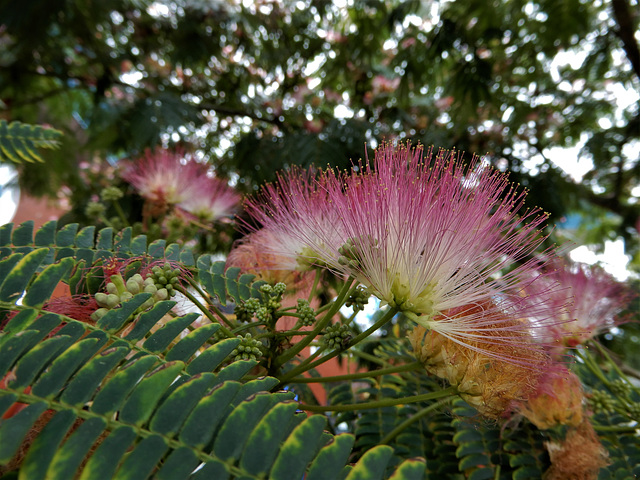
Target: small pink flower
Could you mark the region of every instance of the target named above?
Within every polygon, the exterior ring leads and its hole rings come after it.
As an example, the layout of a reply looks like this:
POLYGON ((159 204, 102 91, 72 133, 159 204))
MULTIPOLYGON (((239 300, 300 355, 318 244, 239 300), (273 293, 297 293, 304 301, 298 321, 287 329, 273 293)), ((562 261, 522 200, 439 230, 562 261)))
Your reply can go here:
POLYGON ((280 177, 277 184, 265 188, 259 198, 246 202, 249 214, 278 238, 287 239, 288 245, 274 246, 272 253, 323 266, 340 275, 353 277, 384 302, 402 311, 415 322, 463 345, 481 339, 491 330, 491 341, 515 344, 523 339, 511 333, 517 329, 526 334, 552 320, 552 315, 541 316, 535 324, 525 320, 524 308, 532 302, 523 300, 523 285, 533 282, 528 272, 536 268, 527 259, 540 245, 544 238, 539 231, 547 217, 537 209, 522 211, 525 193, 517 191, 505 175, 485 165, 476 156, 466 166, 459 155, 441 150, 431 162, 431 149, 424 158, 422 148, 385 144, 377 150, 372 165, 369 161, 350 174, 328 170, 315 177, 295 172, 280 177), (446 312, 461 308, 454 317, 447 317, 446 312), (510 334, 495 335, 502 328, 510 334))
POLYGON ((155 204, 163 206, 177 204, 186 200, 193 185, 197 179, 206 174, 205 166, 194 161, 186 159, 182 153, 157 148, 155 151, 147 150, 144 155, 131 163, 123 173, 123 177, 127 182, 131 183, 141 196, 155 204))
POLYGON ((221 179, 204 174, 195 180, 184 197, 177 205, 185 211, 204 221, 212 222, 232 215, 239 205, 241 197, 228 183, 221 179))
MULTIPOLYGON (((294 166, 287 173, 278 173, 276 183, 265 185, 262 190, 256 197, 245 202, 245 210, 253 220, 265 227, 259 235, 272 240, 263 245, 266 252, 278 259, 278 269, 295 270, 306 270, 311 265, 324 264, 324 257, 337 248, 346 240, 338 214, 329 195, 329 184, 337 182, 335 176, 304 170, 294 166), (324 244, 328 236, 331 240, 330 244, 324 244), (324 252, 314 252, 318 248, 324 252)), ((260 230, 254 226, 246 224, 248 230, 260 230)))
POLYGON ((551 325, 552 332, 567 346, 573 347, 586 341, 607 329, 625 321, 621 314, 631 298, 631 294, 625 286, 617 281, 600 267, 596 265, 591 266, 584 264, 568 262, 563 264, 558 262, 546 282, 555 281, 559 287, 550 292, 546 301, 555 305, 567 305, 567 311, 557 322, 551 325))

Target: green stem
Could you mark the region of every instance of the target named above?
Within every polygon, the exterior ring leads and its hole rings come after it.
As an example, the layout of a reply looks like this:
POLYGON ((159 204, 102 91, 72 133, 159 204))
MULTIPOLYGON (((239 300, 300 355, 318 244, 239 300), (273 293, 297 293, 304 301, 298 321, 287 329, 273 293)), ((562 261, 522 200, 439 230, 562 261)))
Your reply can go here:
POLYGON ((603 384, 608 387, 610 383, 599 367, 592 358, 586 351, 582 351, 578 350, 577 353, 578 357, 583 360, 583 361, 589 370, 596 375, 603 384))
POLYGON ((326 345, 322 345, 313 353, 311 354, 296 366, 295 368, 302 368, 305 372, 304 368, 310 363, 314 360, 322 353, 323 353, 326 348, 326 345))
MULTIPOLYGON (((213 315, 209 309, 205 306, 194 296, 187 290, 181 286, 174 286, 175 290, 181 293, 191 301, 197 308, 201 310, 204 315, 213 323, 220 323, 220 330, 224 332, 228 337, 234 338, 235 336, 226 326, 213 315)), ((220 317, 226 324, 226 319, 222 313, 217 309, 215 309, 216 312, 220 317)))
POLYGON ((190 218, 190 219, 187 220, 192 224, 201 229, 215 233, 216 229, 210 226, 208 226, 196 220, 190 218))
POLYGON ((347 411, 355 411, 367 409, 381 408, 418 402, 437 399, 454 395, 458 393, 457 387, 452 386, 441 391, 407 397, 386 399, 382 400, 355 404, 336 405, 330 406, 312 405, 300 404, 299 408, 303 410, 315 412, 323 412, 332 411, 336 412, 347 411))
POLYGON ((101 215, 98 217, 101 222, 108 227, 114 228, 113 223, 108 220, 105 215, 101 215))
POLYGON ((297 377, 287 382, 291 384, 310 383, 325 383, 354 380, 364 378, 370 378, 390 374, 422 369, 422 365, 417 362, 398 366, 362 372, 335 376, 319 377, 297 377))
POLYGON ((315 271, 314 282, 310 291, 308 298, 308 302, 311 303, 312 299, 314 298, 316 289, 319 283, 319 281, 321 274, 321 269, 316 267, 315 271))
POLYGON ((351 287, 353 279, 349 277, 331 307, 319 321, 317 321, 316 325, 309 336, 299 342, 294 346, 275 359, 275 363, 276 367, 282 366, 297 355, 312 342, 315 337, 323 330, 344 303, 346 299, 355 287, 351 287))
POLYGON ((389 309, 382 318, 369 328, 354 338, 346 345, 344 349, 335 350, 312 363, 305 365, 302 364, 294 368, 281 378, 279 385, 283 385, 291 379, 333 358, 370 335, 372 333, 380 328, 394 317, 399 310, 399 309, 395 307, 389 309))
POLYGON ((119 202, 117 200, 112 202, 117 213, 119 217, 122 221, 124 225, 129 225, 129 222, 119 202))
POLYGON ((598 425, 594 424, 593 426, 596 431, 601 432, 607 432, 630 433, 635 433, 638 431, 638 427, 630 426, 606 426, 598 425))
POLYGON ((225 322, 231 329, 238 328, 235 324, 227 318, 225 314, 220 311, 210 300, 210 295, 203 290, 195 279, 187 276, 187 281, 192 288, 204 299, 207 301, 208 306, 207 310, 211 309, 220 319, 222 321, 218 323, 225 322))
POLYGON ((622 370, 621 370, 617 364, 611 357, 608 353, 605 348, 596 341, 593 341, 592 344, 597 348, 599 352, 612 366, 616 372, 632 389, 637 391, 637 389, 622 370))
POLYGON ((389 444, 394 438, 411 425, 435 410, 451 402, 455 395, 450 396, 445 398, 426 407, 410 417, 396 427, 384 437, 380 441, 378 444, 389 444))
POLYGON ((349 352, 355 356, 356 356, 373 363, 380 365, 385 369, 389 364, 389 363, 375 356, 365 352, 355 349, 349 352))

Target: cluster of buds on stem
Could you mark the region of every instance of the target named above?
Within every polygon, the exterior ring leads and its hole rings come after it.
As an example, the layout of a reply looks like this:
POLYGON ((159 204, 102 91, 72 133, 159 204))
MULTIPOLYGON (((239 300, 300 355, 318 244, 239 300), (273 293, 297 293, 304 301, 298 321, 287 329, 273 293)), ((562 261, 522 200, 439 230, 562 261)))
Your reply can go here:
POLYGON ((231 352, 232 361, 245 360, 252 360, 257 361, 262 355, 262 349, 263 345, 259 340, 252 338, 252 334, 248 333, 245 336, 239 335, 237 338, 241 340, 240 344, 231 352))
POLYGON ((279 282, 273 286, 266 284, 262 285, 260 289, 262 300, 255 298, 251 298, 236 306, 234 311, 238 320, 242 321, 249 322, 255 317, 259 322, 267 324, 273 324, 277 319, 276 313, 282 306, 282 297, 286 290, 286 284, 279 282))
POLYGON ((310 306, 309 301, 302 299, 298 299, 297 302, 296 312, 299 316, 298 323, 302 326, 310 326, 314 324, 316 320, 315 313, 314 309, 310 306))
POLYGON ((335 349, 338 350, 344 350, 348 345, 352 337, 352 332, 348 325, 339 323, 328 326, 324 332, 322 342, 331 350, 335 349))
POLYGON ((106 292, 97 292, 94 297, 99 307, 91 316, 92 320, 97 321, 101 318, 110 310, 116 308, 139 293, 149 293, 153 295, 139 307, 134 314, 142 312, 153 306, 156 302, 169 299, 176 294, 175 286, 178 285, 181 272, 179 268, 172 268, 168 262, 161 266, 154 266, 144 279, 138 272, 125 281, 122 275, 118 273, 110 276, 110 282, 105 285, 106 292))
POLYGON ((179 283, 180 276, 182 273, 179 268, 172 268, 171 264, 167 262, 163 266, 155 265, 147 275, 147 280, 152 280, 154 286, 160 291, 164 288, 166 290, 168 297, 173 297, 176 293, 175 288, 179 283))
POLYGON ((368 300, 371 295, 366 289, 362 287, 358 287, 354 293, 347 300, 345 304, 346 307, 353 307, 355 313, 364 310, 365 306, 368 302, 368 300))
POLYGON ((607 414, 615 412, 627 416, 631 421, 640 422, 640 402, 637 401, 638 396, 634 391, 633 387, 623 379, 618 379, 606 384, 612 395, 602 390, 594 390, 586 395, 588 405, 591 411, 596 414, 602 413, 607 414))

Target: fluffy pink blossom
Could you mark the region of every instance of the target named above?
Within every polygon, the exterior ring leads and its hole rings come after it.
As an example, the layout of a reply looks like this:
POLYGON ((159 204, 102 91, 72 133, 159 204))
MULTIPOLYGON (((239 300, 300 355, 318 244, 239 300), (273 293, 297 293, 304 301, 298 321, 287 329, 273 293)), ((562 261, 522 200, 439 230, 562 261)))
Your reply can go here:
MULTIPOLYGON (((525 321, 524 306, 531 307, 531 300, 524 301, 524 286, 533 281, 529 273, 534 266, 526 260, 539 247, 544 238, 539 231, 547 217, 538 210, 522 211, 525 193, 517 190, 504 174, 488 167, 475 156, 467 166, 456 153, 441 151, 432 159, 431 149, 425 156, 422 148, 385 144, 377 150, 372 164, 368 161, 349 174, 328 170, 315 177, 297 172, 281 176, 276 184, 268 187, 256 199, 246 202, 249 214, 277 237, 287 239, 287 244, 272 246, 272 253, 323 266, 341 275, 353 277, 384 302, 402 311, 415 322, 466 346, 491 334, 491 341, 511 344, 524 341, 514 330, 528 332, 552 320, 552 314, 539 315, 536 324, 525 321), (455 317, 445 314, 457 308, 455 317)), ((548 308, 541 303, 540 310, 548 308)))
POLYGON ((219 178, 212 177, 205 174, 197 178, 191 186, 185 198, 177 204, 178 206, 185 211, 190 213, 202 221, 215 221, 233 214, 239 205, 241 197, 227 182, 219 178))
POLYGON ((198 178, 206 174, 204 165, 186 159, 182 153, 174 152, 164 149, 157 149, 153 151, 147 150, 144 155, 128 165, 123 174, 123 178, 133 186, 141 196, 157 205, 174 205, 186 200, 190 194, 191 187, 198 178))
POLYGON ((176 206, 203 221, 214 221, 232 214, 240 204, 240 195, 223 180, 212 176, 208 173, 206 165, 199 163, 180 152, 174 152, 162 149, 158 149, 154 151, 146 150, 145 155, 132 162, 126 169, 122 177, 133 185, 140 195, 156 206, 161 213, 166 207, 176 206))
POLYGON ((544 282, 555 281, 559 287, 550 292, 546 298, 553 308, 559 305, 566 305, 568 309, 557 322, 551 325, 552 332, 565 345, 571 347, 581 344, 605 330, 624 321, 621 313, 628 304, 631 295, 628 289, 597 265, 590 266, 585 264, 568 262, 563 264, 557 263, 551 275, 544 282))
MULTIPOLYGON (((275 183, 265 185, 256 197, 245 202, 245 209, 253 220, 265 227, 260 234, 274 240, 264 243, 265 251, 277 258, 279 263, 278 269, 296 270, 306 270, 312 265, 324 264, 326 255, 348 239, 344 234, 337 210, 330 195, 330 188, 335 189, 337 180, 335 176, 309 170, 304 170, 294 166, 288 172, 278 174, 275 183), (326 238, 332 240, 325 245, 326 238)), ((257 228, 248 225, 249 231, 257 228)))

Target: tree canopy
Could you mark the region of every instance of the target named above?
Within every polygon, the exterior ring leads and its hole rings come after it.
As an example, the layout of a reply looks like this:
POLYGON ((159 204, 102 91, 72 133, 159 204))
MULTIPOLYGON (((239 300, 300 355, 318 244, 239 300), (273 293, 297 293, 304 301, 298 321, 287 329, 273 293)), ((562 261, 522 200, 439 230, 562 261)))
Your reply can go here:
POLYGON ((640 267, 638 244, 640 155, 640 50, 638 46, 638 9, 636 1, 518 0, 429 2, 378 0, 354 1, 305 0, 293 1, 60 1, 31 0, 20 3, 1 1, 0 115, 7 120, 50 125, 65 132, 63 149, 46 153, 47 167, 26 165, 20 182, 33 193, 54 193, 63 185, 69 186, 79 213, 92 193, 78 165, 139 155, 148 147, 180 145, 212 163, 218 176, 227 177, 247 192, 274 178, 275 171, 293 164, 347 167, 383 140, 402 139, 482 155, 497 168, 511 171, 512 179, 530 190, 529 202, 551 213, 551 224, 578 219, 577 243, 602 244, 605 240, 623 237, 634 268, 640 267), (580 163, 588 165, 582 178, 573 178, 554 163, 552 149, 580 146, 580 163))

